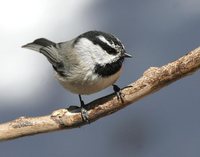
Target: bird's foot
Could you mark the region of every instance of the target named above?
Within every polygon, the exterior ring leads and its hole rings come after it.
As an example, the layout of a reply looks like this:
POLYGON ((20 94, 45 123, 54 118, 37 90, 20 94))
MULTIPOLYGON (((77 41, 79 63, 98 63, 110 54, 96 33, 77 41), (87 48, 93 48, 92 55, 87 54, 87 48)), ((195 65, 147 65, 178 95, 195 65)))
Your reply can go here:
MULTIPOLYGON (((117 95, 117 99, 123 101, 121 102, 125 102, 123 100, 123 98, 125 95, 125 94, 121 92, 121 88, 114 84, 113 85, 113 89, 116 95, 117 95)), ((131 85, 124 87, 123 89, 129 88, 133 86, 131 85)))
POLYGON ((83 121, 88 122, 86 123, 90 123, 89 120, 89 118, 87 110, 83 107, 81 107, 81 114, 83 121))
POLYGON ((75 113, 81 113, 81 116, 83 120, 84 121, 88 123, 89 123, 89 118, 87 110, 82 106, 81 107, 77 106, 70 106, 67 108, 70 112, 75 113))
POLYGON ((118 85, 113 84, 113 89, 116 95, 117 95, 117 99, 122 101, 123 103, 123 97, 125 96, 121 91, 120 87, 116 86, 118 85))

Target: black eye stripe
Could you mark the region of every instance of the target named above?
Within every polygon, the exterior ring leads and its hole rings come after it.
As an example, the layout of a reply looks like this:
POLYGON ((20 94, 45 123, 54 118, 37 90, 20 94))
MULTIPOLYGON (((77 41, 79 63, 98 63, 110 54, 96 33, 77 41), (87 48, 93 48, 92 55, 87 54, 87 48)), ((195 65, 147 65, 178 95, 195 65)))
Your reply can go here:
POLYGON ((102 41, 97 37, 96 37, 92 40, 90 40, 94 43, 92 44, 98 45, 109 54, 113 54, 114 55, 118 53, 117 50, 110 46, 106 43, 102 41))
POLYGON ((123 48, 123 47, 119 40, 112 35, 113 34, 108 34, 103 32, 97 31, 90 31, 85 33, 84 33, 76 38, 76 40, 75 40, 73 45, 75 45, 81 38, 85 38, 91 41, 92 42, 94 43, 92 44, 98 45, 104 50, 108 53, 114 55, 118 53, 118 51, 114 48, 110 46, 106 43, 99 39, 100 36, 103 36, 110 44, 114 43, 114 44, 119 46, 123 48))

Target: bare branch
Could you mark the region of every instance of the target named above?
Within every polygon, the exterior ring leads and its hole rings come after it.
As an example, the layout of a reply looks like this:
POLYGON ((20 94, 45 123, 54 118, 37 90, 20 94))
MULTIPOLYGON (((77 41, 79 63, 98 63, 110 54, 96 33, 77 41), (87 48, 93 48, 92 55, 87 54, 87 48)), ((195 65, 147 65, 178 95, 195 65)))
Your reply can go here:
MULTIPOLYGON (((118 100, 116 96, 113 94, 100 98, 86 105, 88 112, 90 122, 92 122, 107 115, 111 114, 131 104, 145 96, 152 93, 173 82, 183 77, 193 73, 195 71, 200 68, 200 46, 186 55, 175 61, 161 67, 152 67, 145 71, 142 77, 127 87, 122 90, 123 97, 123 101, 118 100)), ((82 119, 80 112, 80 108, 76 111, 71 108, 66 109, 62 109, 54 111, 51 115, 48 115, 40 117, 21 117, 17 119, 0 125, 0 140, 7 140, 29 135, 31 135, 59 130, 72 128, 79 127, 86 124, 82 119)))

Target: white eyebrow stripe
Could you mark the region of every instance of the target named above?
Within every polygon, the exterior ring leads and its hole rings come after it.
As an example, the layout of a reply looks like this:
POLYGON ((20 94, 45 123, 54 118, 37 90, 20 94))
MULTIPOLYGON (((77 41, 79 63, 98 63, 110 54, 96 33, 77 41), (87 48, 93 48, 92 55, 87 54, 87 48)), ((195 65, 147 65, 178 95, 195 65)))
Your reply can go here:
POLYGON ((106 39, 104 36, 101 35, 96 37, 98 38, 103 42, 110 46, 110 47, 114 48, 114 44, 112 44, 107 40, 106 39))

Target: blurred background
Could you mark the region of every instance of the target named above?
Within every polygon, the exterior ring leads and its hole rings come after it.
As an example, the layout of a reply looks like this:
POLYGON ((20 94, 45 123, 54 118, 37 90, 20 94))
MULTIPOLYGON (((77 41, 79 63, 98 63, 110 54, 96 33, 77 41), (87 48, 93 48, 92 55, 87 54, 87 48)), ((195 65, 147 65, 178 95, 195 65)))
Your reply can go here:
MULTIPOLYGON (((21 46, 40 37, 44 37, 57 42, 69 40, 86 31, 91 30, 100 30, 114 34, 122 40, 128 52, 133 55, 132 59, 126 60, 123 74, 117 83, 121 87, 125 86, 140 77, 144 71, 151 66, 160 66, 177 59, 200 45, 200 17, 200 0, 153 0, 149 1, 145 0, 125 0, 121 1, 117 0, 55 0, 0 0, 0 36, 1 46, 0 59, 0 122, 2 123, 16 118, 22 116, 36 116, 49 114, 54 110, 71 105, 79 105, 78 96, 71 93, 63 89, 59 83, 55 80, 52 68, 44 56, 40 54, 21 48, 21 46)), ((0 143, 0 147, 1 157, 27 157, 44 156, 53 157, 57 156, 96 157, 108 156, 113 157, 154 157, 158 156, 167 157, 173 156, 180 157, 199 157, 200 153, 200 125, 199 121, 200 117, 200 105, 199 94, 200 72, 196 72, 195 74, 180 80, 159 91, 114 114, 99 120, 94 123, 75 129, 37 135, 0 143)), ((107 95, 112 92, 112 88, 108 88, 98 93, 83 97, 85 104, 101 96, 107 95)))

